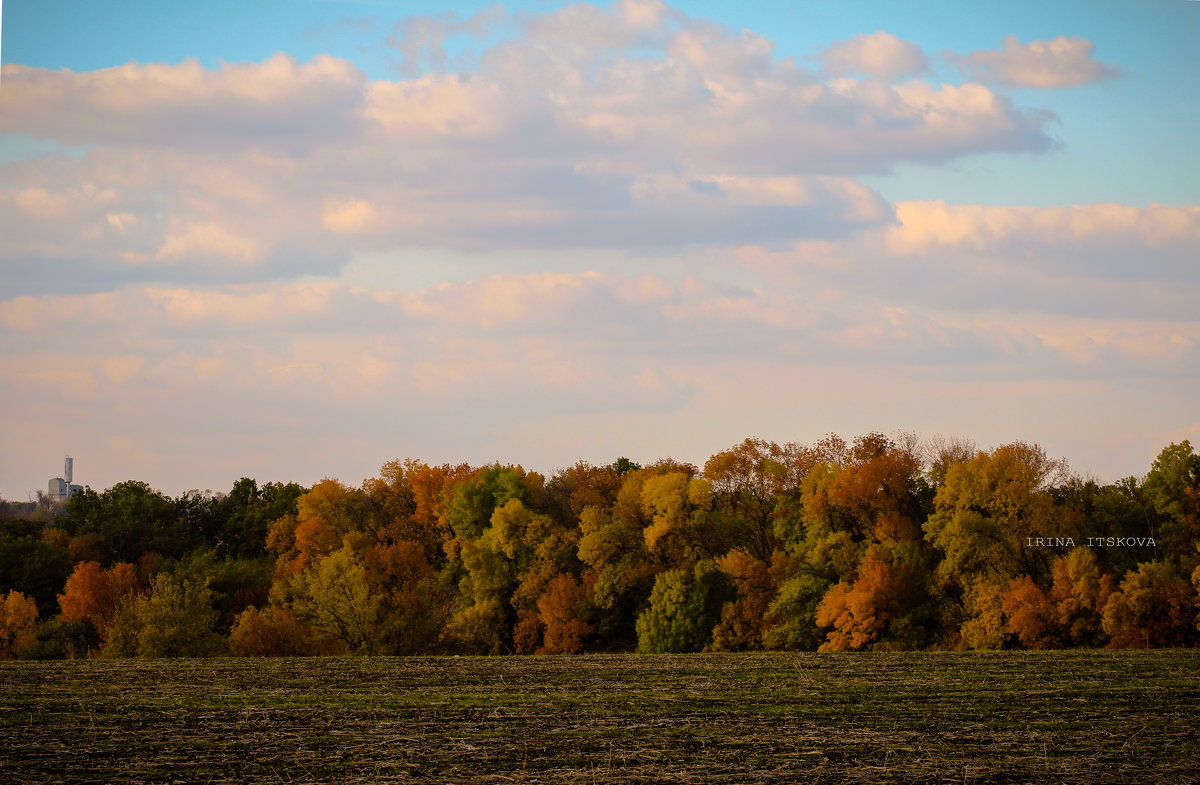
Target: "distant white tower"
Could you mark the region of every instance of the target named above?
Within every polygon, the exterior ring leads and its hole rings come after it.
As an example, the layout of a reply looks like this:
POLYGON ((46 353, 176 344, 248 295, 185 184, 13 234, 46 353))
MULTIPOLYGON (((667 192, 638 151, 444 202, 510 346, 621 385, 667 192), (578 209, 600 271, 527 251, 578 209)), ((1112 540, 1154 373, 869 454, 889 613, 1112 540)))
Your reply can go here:
POLYGON ((61 502, 66 501, 73 494, 83 490, 82 486, 72 484, 73 476, 73 457, 67 456, 64 461, 64 477, 51 478, 49 482, 48 495, 52 501, 61 502))

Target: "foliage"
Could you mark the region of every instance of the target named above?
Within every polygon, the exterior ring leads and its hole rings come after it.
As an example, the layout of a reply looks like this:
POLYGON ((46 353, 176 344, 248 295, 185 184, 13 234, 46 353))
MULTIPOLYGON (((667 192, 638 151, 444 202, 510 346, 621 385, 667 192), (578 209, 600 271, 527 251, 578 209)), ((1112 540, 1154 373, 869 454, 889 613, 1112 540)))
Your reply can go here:
POLYGON ((146 551, 176 558, 202 543, 202 533, 188 529, 180 519, 180 504, 142 482, 130 480, 116 485, 99 494, 87 488, 69 498, 67 513, 61 519, 62 526, 69 534, 88 536, 99 550, 102 564, 109 565, 121 562, 135 563, 146 551))
POLYGON ((744 439, 697 466, 667 459, 642 466, 624 458, 605 466, 580 461, 545 477, 516 465, 432 465, 411 459, 389 462, 357 488, 328 478, 310 488, 241 478, 228 493, 189 491, 174 500, 140 482, 127 481, 100 493, 87 489, 65 505, 0 505, 0 594, 33 601, 35 621, 8 655, 138 657, 230 651, 249 656, 294 654, 567 653, 602 651, 979 649, 1194 645, 1200 638, 1200 458, 1187 441, 1164 448, 1145 477, 1106 484, 1074 475, 1036 445, 1018 442, 983 451, 953 436, 919 444, 914 436, 869 433, 848 441, 832 434, 811 445, 744 439))
POLYGON ((1200 552, 1196 551, 1200 543, 1200 454, 1195 453, 1190 442, 1186 441, 1164 448, 1154 462, 1143 484, 1143 490, 1159 515, 1163 518, 1160 535, 1164 545, 1183 556, 1190 566, 1200 566, 1200 552))
POLYGON ((193 657, 214 656, 225 649, 225 641, 215 629, 219 614, 212 606, 216 596, 205 584, 183 573, 164 573, 155 577, 148 594, 134 601, 138 619, 137 656, 151 658, 188 656, 193 657))
POLYGON ((21 593, 12 590, 0 598, 0 659, 11 659, 15 657, 18 650, 32 642, 38 616, 37 606, 33 599, 21 593))
POLYGON ((15 591, 30 597, 36 602, 40 616, 51 616, 56 610, 56 593, 60 591, 72 567, 68 549, 69 537, 64 539, 65 532, 57 528, 46 528, 41 521, 22 519, 0 520, 0 595, 6 592, 15 591))
POLYGON ((379 614, 381 599, 371 591, 366 569, 351 548, 344 547, 324 557, 289 582, 272 598, 291 610, 299 619, 321 633, 343 642, 350 653, 371 655, 377 653, 382 635, 382 620, 379 614))
POLYGON ((541 654, 573 654, 581 652, 588 637, 595 628, 584 619, 585 609, 590 593, 586 580, 581 582, 569 574, 560 574, 551 579, 537 601, 538 614, 544 627, 543 643, 536 651, 541 654))
POLYGON ((671 569, 658 575, 651 593, 649 605, 637 619, 638 653, 694 652, 702 650, 711 644, 713 629, 719 620, 722 606, 730 597, 731 593, 727 578, 710 562, 698 562, 693 569, 671 569))
POLYGON ((1196 639, 1195 618, 1196 594, 1188 580, 1181 576, 1170 562, 1157 561, 1141 564, 1137 571, 1126 576, 1104 606, 1103 629, 1110 638, 1111 648, 1143 648, 1192 645, 1196 639))
POLYGON ((58 597, 62 621, 87 621, 103 641, 109 622, 123 601, 144 591, 143 583, 134 566, 127 563, 117 564, 106 571, 97 561, 78 562, 66 582, 63 593, 58 597))
POLYGON ((231 629, 229 645, 231 653, 238 656, 259 657, 304 656, 339 653, 345 649, 339 647, 336 641, 321 638, 308 626, 304 624, 287 608, 271 607, 261 610, 251 606, 240 613, 231 629))
POLYGON ((68 621, 57 618, 51 618, 43 621, 36 626, 30 639, 25 641, 16 651, 17 658, 23 659, 51 660, 84 658, 97 648, 100 642, 96 631, 88 621, 68 621))

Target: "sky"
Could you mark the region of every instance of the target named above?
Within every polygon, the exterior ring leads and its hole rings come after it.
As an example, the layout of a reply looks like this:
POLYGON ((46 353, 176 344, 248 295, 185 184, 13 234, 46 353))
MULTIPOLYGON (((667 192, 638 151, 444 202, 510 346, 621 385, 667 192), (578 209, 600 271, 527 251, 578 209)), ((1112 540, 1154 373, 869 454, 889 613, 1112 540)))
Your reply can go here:
POLYGON ((227 2, 8 0, 2 7, 0 126, 0 498, 28 500, 73 456, 76 482, 100 489, 135 478, 168 492, 229 489, 239 477, 310 484, 328 475, 356 485, 391 459, 518 463, 547 474, 578 461, 704 459, 749 437, 809 444, 832 432, 966 436, 982 448, 1025 439, 1100 481, 1143 475, 1162 447, 1200 434, 1200 17, 1200 3, 1182 0, 1060 2, 715 2, 515 3, 310 0, 227 2))

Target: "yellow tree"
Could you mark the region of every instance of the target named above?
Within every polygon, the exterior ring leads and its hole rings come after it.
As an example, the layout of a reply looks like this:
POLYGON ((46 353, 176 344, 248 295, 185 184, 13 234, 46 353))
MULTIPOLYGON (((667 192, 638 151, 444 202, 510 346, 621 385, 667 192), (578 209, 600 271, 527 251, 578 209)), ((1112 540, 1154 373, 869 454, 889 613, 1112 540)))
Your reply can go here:
POLYGON ((712 525, 712 519, 708 514, 711 501, 711 482, 682 472, 670 472, 646 480, 642 490, 642 505, 652 521, 643 534, 648 551, 656 553, 677 564, 690 564, 701 557, 716 558, 728 550, 728 541, 712 525))
POLYGON ((643 492, 648 481, 665 474, 677 472, 690 476, 695 474, 694 467, 666 460, 651 466, 625 471, 621 477, 621 484, 611 507, 587 506, 580 514, 578 559, 595 574, 591 596, 597 613, 595 635, 605 645, 628 646, 636 643, 634 620, 651 591, 656 575, 669 566, 663 556, 648 549, 644 532, 651 526, 652 516, 643 503, 643 492))
POLYGON ((346 546, 323 558, 282 586, 278 583, 272 590, 274 603, 288 608, 300 619, 318 631, 342 642, 350 653, 369 655, 377 653, 381 638, 380 597, 372 592, 365 568, 352 548, 346 546))
POLYGON ((267 549, 278 554, 276 565, 276 578, 285 580, 300 573, 311 565, 342 547, 344 537, 348 534, 363 532, 362 520, 366 508, 365 495, 362 491, 350 488, 333 479, 325 479, 315 485, 298 499, 296 518, 284 517, 272 523, 268 530, 267 549))
POLYGON ((38 616, 37 606, 33 599, 15 590, 11 590, 0 599, 0 659, 13 659, 20 648, 32 642, 38 616))
POLYGON ((1053 582, 1049 595, 1055 606, 1056 620, 1064 642, 1079 645, 1095 645, 1100 641, 1103 610, 1113 589, 1112 577, 1102 571, 1093 549, 1085 547, 1077 547, 1055 561, 1052 569, 1053 582))
POLYGON ((1038 586, 1048 584, 1054 556, 1072 546, 1071 539, 1081 537, 1082 516, 1070 507, 1059 504, 1049 489, 1067 480, 1065 463, 1048 458, 1040 447, 1017 442, 951 465, 934 501, 934 511, 923 526, 927 538, 940 557, 936 572, 950 623, 957 624, 962 643, 973 648, 999 648, 1008 634, 1004 620, 1003 597, 1015 578, 1028 574, 1038 586), (1061 547, 1038 547, 1037 538, 1043 543, 1062 543, 1061 547))
POLYGON ((152 658, 213 656, 222 652, 226 642, 214 629, 219 615, 213 606, 216 596, 203 581, 184 574, 163 573, 156 576, 147 595, 139 597, 134 601, 138 621, 137 656, 152 658))

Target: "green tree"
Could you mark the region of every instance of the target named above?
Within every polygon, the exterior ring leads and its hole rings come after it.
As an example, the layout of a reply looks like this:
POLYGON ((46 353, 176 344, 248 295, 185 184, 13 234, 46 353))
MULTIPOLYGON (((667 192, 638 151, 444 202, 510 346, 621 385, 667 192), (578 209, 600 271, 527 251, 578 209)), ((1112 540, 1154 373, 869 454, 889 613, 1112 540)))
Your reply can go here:
POLYGON ((265 553, 266 539, 270 524, 274 521, 297 513, 297 500, 306 490, 298 484, 269 482, 260 487, 254 479, 240 478, 226 496, 216 504, 213 516, 217 525, 209 535, 209 541, 219 557, 251 559, 262 557, 265 553))
POLYGON ((149 658, 213 656, 224 652, 225 642, 215 629, 219 613, 212 607, 217 595, 203 582, 183 572, 158 574, 154 579, 149 594, 138 598, 135 602, 138 623, 137 656, 149 658))
POLYGON ((319 560, 288 582, 282 591, 278 585, 273 590, 273 600, 293 611, 298 618, 318 631, 343 642, 351 653, 369 655, 378 653, 382 628, 380 613, 381 598, 372 592, 366 570, 352 549, 344 547, 319 560))
POLYGON ((1165 554, 1172 558, 1183 558, 1188 570, 1200 565, 1200 454, 1195 453, 1190 442, 1184 441, 1164 448, 1154 462, 1143 484, 1143 490, 1161 518, 1159 545, 1165 554))
POLYGON ((170 558, 178 557, 203 543, 201 534, 180 523, 180 508, 176 502, 142 482, 130 480, 116 485, 99 494, 88 488, 72 496, 61 522, 64 529, 72 535, 89 536, 102 555, 101 562, 106 566, 122 562, 137 563, 144 553, 151 552, 170 558))
POLYGON ((56 597, 73 568, 68 550, 58 542, 63 531, 55 528, 47 528, 37 520, 0 520, 0 595, 13 590, 34 599, 41 617, 51 617, 57 610, 56 597))
POLYGON ((672 569, 658 574, 651 594, 649 606, 639 615, 636 624, 639 653, 672 653, 700 651, 711 644, 713 630, 720 618, 722 605, 734 597, 726 577, 710 562, 700 562, 690 569, 672 569))

